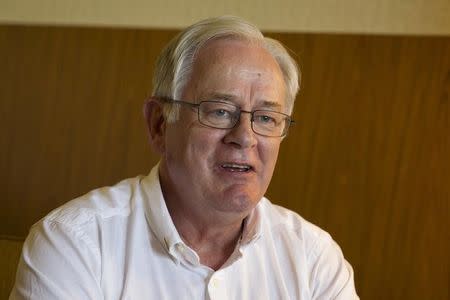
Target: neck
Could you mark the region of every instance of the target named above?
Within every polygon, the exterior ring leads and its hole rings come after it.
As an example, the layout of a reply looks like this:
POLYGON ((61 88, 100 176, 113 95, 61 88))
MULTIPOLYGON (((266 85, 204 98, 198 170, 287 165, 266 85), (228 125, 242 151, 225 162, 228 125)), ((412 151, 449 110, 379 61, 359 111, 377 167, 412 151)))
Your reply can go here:
POLYGON ((201 263, 216 270, 223 265, 233 252, 241 235, 243 227, 243 221, 247 215, 233 213, 209 211, 191 204, 197 202, 189 199, 189 195, 181 195, 166 186, 163 178, 160 177, 161 186, 166 204, 170 215, 175 226, 183 241, 199 255, 201 263))
POLYGON ((212 226, 195 224, 186 219, 180 218, 175 218, 174 221, 176 227, 180 235, 186 244, 194 250, 199 255, 201 263, 210 267, 216 270, 221 267, 232 254, 242 234, 243 225, 243 221, 241 221, 237 224, 231 224, 228 226, 212 226))
POLYGON ((199 255, 201 263, 215 270, 219 269, 223 265, 233 252, 242 233, 243 225, 243 217, 233 222, 225 222, 219 218, 215 218, 216 222, 212 222, 198 217, 194 214, 190 214, 189 211, 181 208, 178 203, 167 199, 166 202, 168 209, 174 224, 183 241, 199 255))

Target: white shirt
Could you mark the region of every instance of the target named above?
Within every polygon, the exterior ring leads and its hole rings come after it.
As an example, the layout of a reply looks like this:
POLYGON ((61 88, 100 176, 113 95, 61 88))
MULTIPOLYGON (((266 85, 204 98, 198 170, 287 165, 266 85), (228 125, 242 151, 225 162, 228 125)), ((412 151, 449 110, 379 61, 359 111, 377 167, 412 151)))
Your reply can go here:
POLYGON ((32 227, 24 245, 15 284, 9 299, 177 299, 300 299, 359 299, 355 292, 352 268, 345 260, 339 247, 328 234, 291 211, 272 204, 265 198, 261 199, 254 211, 245 221, 242 237, 235 250, 226 263, 217 271, 200 264, 198 255, 182 241, 171 219, 161 191, 157 167, 154 167, 149 176, 127 179, 114 186, 97 189, 58 208, 32 227))

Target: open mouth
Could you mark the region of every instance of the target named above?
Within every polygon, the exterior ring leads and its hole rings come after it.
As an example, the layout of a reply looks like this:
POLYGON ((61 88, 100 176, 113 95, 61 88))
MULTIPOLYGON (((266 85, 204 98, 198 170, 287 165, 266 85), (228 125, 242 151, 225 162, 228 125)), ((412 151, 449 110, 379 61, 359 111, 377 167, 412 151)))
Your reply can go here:
POLYGON ((221 164, 221 168, 231 172, 248 172, 254 169, 253 168, 253 167, 249 165, 245 164, 229 163, 223 163, 225 164, 221 164))

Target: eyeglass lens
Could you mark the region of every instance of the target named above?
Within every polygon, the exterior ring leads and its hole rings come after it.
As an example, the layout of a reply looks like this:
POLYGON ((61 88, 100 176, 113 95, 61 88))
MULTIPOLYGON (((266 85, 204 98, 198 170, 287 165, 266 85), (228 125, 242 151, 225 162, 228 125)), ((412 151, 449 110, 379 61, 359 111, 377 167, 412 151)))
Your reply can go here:
POLYGON ((279 112, 264 110, 256 110, 252 112, 241 111, 238 107, 232 104, 218 101, 204 101, 199 103, 198 110, 199 122, 207 126, 222 129, 226 129, 233 128, 238 123, 241 113, 250 113, 252 116, 251 123, 252 121, 252 128, 255 133, 266 136, 282 136, 284 135, 289 123, 289 118, 285 115, 279 112))

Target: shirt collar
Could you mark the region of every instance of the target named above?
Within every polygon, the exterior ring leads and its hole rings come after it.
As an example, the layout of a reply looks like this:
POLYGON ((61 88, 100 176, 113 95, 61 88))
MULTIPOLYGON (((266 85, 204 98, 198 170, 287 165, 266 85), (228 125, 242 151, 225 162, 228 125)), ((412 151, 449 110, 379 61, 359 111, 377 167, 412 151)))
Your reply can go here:
MULTIPOLYGON (((162 191, 159 178, 159 162, 142 181, 143 188, 147 197, 145 204, 146 205, 145 212, 147 221, 151 230, 162 245, 174 258, 178 260, 179 250, 187 247, 181 238, 172 220, 166 205, 162 191)), ((247 245, 255 241, 260 237, 262 230, 262 203, 264 199, 262 199, 251 213, 245 219, 241 238, 238 246, 247 245)))
POLYGON ((245 245, 257 240, 260 237, 262 228, 261 219, 261 210, 260 203, 257 204, 257 205, 249 215, 244 220, 244 225, 240 242, 241 245, 245 245))
POLYGON ((172 220, 168 210, 163 196, 159 179, 159 163, 153 167, 149 175, 143 179, 142 184, 144 190, 147 197, 146 202, 145 213, 147 221, 151 230, 159 241, 168 252, 170 254, 175 258, 177 258, 177 244, 184 244, 172 220))

